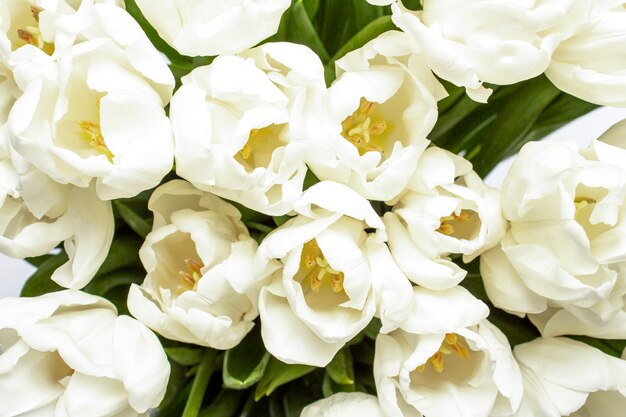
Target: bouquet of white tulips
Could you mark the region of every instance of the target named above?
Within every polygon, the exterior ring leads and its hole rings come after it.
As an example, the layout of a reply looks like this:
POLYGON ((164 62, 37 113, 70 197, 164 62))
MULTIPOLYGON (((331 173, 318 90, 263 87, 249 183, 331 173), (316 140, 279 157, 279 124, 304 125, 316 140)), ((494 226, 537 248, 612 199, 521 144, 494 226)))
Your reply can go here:
POLYGON ((38 267, 18 297, 0 299, 0 417, 121 417, 144 416, 223 417, 623 417, 626 407, 626 151, 626 122, 618 123, 588 146, 537 140, 600 105, 626 107, 626 5, 623 0, 0 0, 0 252, 38 267), (501 160, 516 155, 500 191, 482 181, 501 160))

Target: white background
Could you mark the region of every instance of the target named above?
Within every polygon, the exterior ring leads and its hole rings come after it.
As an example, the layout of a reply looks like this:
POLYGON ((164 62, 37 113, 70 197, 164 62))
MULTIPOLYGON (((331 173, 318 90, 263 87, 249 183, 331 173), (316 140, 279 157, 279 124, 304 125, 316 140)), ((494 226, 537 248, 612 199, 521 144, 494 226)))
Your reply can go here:
MULTIPOLYGON (((586 145, 592 140, 598 137, 615 122, 626 118, 626 109, 606 108, 597 109, 549 135, 546 139, 557 140, 573 140, 582 145, 586 145)), ((0 254, 0 297, 17 296, 28 277, 35 269, 24 261, 12 259, 0 254)), ((486 179, 487 184, 495 187, 499 187, 512 162, 512 158, 504 161, 496 167, 486 179)))

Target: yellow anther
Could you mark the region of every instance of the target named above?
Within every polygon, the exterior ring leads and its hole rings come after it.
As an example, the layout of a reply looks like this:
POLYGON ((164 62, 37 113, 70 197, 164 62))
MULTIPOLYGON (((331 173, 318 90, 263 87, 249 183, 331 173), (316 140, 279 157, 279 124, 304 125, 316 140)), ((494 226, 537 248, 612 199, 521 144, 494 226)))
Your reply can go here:
POLYGON ((252 151, 251 147, 247 144, 245 144, 241 150, 240 149, 239 154, 246 160, 248 160, 252 152, 252 151))
POLYGON ((36 6, 31 6, 30 9, 32 15, 36 22, 39 23, 39 15, 41 11, 43 11, 44 10, 36 6))
POLYGON ((374 121, 371 115, 375 107, 376 103, 362 99, 359 108, 353 113, 344 119, 342 123, 342 136, 356 147, 361 155, 367 152, 372 151, 378 152, 384 155, 384 146, 379 146, 385 142, 382 136, 388 129, 388 123, 384 120, 378 120, 374 121), (380 142, 378 144, 371 142, 380 142))
POLYGON ((443 234, 448 236, 452 236, 455 232, 455 228, 450 222, 456 221, 461 222, 468 222, 471 218, 471 214, 465 210, 461 210, 459 214, 453 212, 451 215, 442 217, 440 219, 440 226, 436 231, 443 234))
POLYGON ((454 227, 448 223, 446 223, 442 222, 440 226, 436 231, 445 235, 450 236, 454 234, 454 227))
POLYGON ((444 365, 443 354, 441 351, 437 351, 430 359, 430 362, 436 372, 440 373, 443 371, 444 365))
POLYGON ((327 277, 333 291, 338 293, 343 291, 344 274, 331 267, 327 260, 323 255, 315 239, 304 244, 301 256, 300 267, 300 271, 305 272, 300 282, 304 284, 307 280, 311 290, 315 292, 319 292, 323 283, 327 277))
POLYGON ((415 370, 418 372, 422 372, 426 369, 426 364, 430 363, 434 370, 440 374, 444 368, 444 355, 448 355, 453 353, 465 360, 470 359, 470 352, 456 334, 448 333, 445 336, 438 351, 423 364, 418 366, 415 370))
POLYGON ((83 120, 78 123, 80 128, 83 139, 88 141, 91 147, 92 147, 99 151, 99 153, 104 154, 111 162, 113 159, 113 155, 107 146, 104 140, 99 124, 92 122, 83 120))
POLYGON ((180 270, 178 272, 179 277, 183 285, 178 287, 177 290, 178 294, 181 294, 189 290, 196 290, 198 282, 202 277, 202 273, 201 270, 203 266, 202 262, 197 262, 191 259, 185 259, 184 262, 186 266, 186 271, 180 270))

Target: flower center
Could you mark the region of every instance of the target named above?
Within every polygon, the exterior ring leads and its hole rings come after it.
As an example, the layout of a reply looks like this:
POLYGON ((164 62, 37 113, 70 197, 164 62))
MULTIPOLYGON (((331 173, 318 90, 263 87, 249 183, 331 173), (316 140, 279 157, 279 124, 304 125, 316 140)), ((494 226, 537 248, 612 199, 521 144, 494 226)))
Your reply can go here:
POLYGON ((416 371, 421 373, 426 369, 426 365, 430 363, 433 368, 437 373, 441 373, 444 368, 444 356, 453 353, 465 360, 468 360, 470 356, 469 350, 459 338, 456 334, 451 333, 447 333, 438 351, 423 364, 417 367, 416 371))
POLYGON ((282 146, 280 139, 280 134, 285 125, 284 124, 278 125, 272 124, 263 128, 251 130, 248 140, 240 150, 234 156, 236 161, 239 162, 249 173, 258 167, 267 167, 271 160, 272 154, 278 147, 282 146))
POLYGON ((377 120, 372 116, 376 103, 368 101, 362 98, 358 109, 346 118, 342 123, 342 136, 356 147, 360 155, 372 151, 378 152, 385 157, 385 141, 390 130, 390 126, 388 121, 381 119, 377 120))
POLYGON ((200 262, 197 262, 191 259, 185 259, 186 271, 181 270, 178 272, 182 285, 177 288, 178 293, 181 294, 189 290, 196 291, 198 282, 202 277, 201 269, 204 265, 200 262))
POLYGON ((344 276, 343 272, 336 271, 331 267, 321 251, 315 239, 304 244, 300 261, 300 267, 299 271, 303 273, 300 281, 303 289, 308 287, 311 290, 318 293, 325 282, 327 282, 335 293, 345 293, 343 284, 344 282, 344 276))
POLYGON ((459 214, 453 212, 449 216, 445 216, 440 218, 440 226, 436 231, 445 235, 459 237, 458 232, 461 227, 464 223, 468 223, 472 218, 472 212, 469 210, 461 210, 459 214))
POLYGON ((54 51, 54 44, 45 42, 39 28, 39 15, 42 9, 35 6, 30 6, 30 11, 32 16, 33 24, 29 24, 16 30, 18 39, 23 41, 22 45, 15 45, 18 47, 26 44, 30 44, 40 49, 49 55, 52 55, 54 51))
POLYGON ((113 156, 112 152, 107 147, 103 137, 99 123, 92 122, 90 121, 82 120, 78 123, 81 133, 81 138, 89 143, 89 145, 98 151, 98 153, 105 155, 110 162, 112 162, 113 156))

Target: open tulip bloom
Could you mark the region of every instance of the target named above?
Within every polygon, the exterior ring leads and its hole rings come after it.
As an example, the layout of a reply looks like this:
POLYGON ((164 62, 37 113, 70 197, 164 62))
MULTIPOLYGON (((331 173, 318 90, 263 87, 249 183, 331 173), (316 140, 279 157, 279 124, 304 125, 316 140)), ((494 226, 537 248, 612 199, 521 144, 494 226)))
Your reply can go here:
POLYGON ((600 105, 626 107, 626 5, 623 0, 226 0, 0 0, 0 254, 27 261, 36 268, 17 297, 0 298, 0 417, 623 417, 626 409, 626 119, 584 144, 539 139, 600 105), (483 181, 496 164, 511 156, 513 162, 499 190, 483 181))

